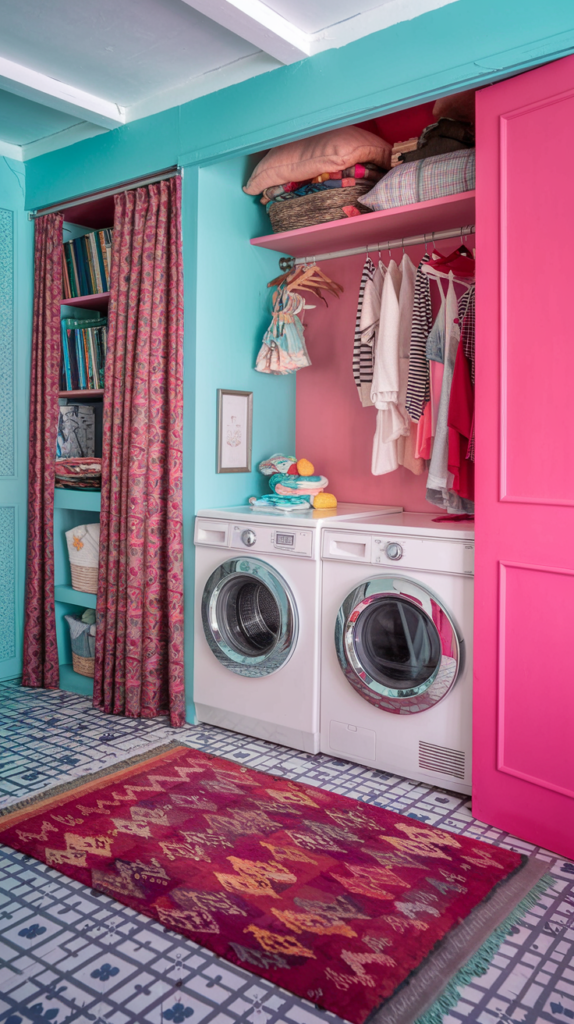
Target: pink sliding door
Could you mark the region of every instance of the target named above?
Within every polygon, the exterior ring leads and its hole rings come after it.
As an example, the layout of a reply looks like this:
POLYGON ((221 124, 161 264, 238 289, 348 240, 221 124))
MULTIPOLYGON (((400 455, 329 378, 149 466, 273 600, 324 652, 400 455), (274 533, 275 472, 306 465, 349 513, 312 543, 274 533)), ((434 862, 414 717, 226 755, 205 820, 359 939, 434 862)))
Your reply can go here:
POLYGON ((574 161, 574 56, 482 90, 477 96, 477 254, 476 435, 476 583, 473 812, 478 818, 563 855, 574 856, 574 161))

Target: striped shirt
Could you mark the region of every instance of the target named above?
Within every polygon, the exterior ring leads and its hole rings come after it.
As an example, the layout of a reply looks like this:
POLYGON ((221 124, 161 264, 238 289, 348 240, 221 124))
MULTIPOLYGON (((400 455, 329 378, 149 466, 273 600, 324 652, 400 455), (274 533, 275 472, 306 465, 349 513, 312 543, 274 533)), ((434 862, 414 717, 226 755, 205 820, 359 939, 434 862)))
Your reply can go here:
POLYGON ((376 268, 372 260, 367 256, 362 272, 355 326, 353 357, 353 375, 361 404, 365 407, 372 405, 370 394, 373 377, 375 342, 379 323, 382 283, 382 269, 376 268))
POLYGON ((430 398, 430 382, 429 367, 426 355, 426 342, 433 323, 430 286, 430 280, 421 268, 431 260, 431 255, 426 252, 417 269, 415 281, 410 348, 410 359, 405 404, 408 413, 411 419, 416 422, 420 419, 426 404, 430 398))

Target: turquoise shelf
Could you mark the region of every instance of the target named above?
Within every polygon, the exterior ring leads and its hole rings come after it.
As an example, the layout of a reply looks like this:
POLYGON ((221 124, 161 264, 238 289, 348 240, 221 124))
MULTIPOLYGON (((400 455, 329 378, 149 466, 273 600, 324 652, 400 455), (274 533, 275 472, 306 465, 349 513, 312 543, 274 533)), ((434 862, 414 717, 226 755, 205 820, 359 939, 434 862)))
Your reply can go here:
POLYGON ((60 664, 59 669, 60 689, 66 691, 88 696, 92 696, 93 692, 93 679, 79 674, 74 671, 71 664, 60 664))
POLYGON ((101 492, 97 491, 77 491, 70 489, 56 488, 54 495, 54 508, 60 508, 82 510, 100 511, 101 501, 101 492))
POLYGON ((78 591, 67 585, 57 585, 55 588, 55 600, 63 603, 77 605, 86 608, 96 608, 97 595, 92 593, 86 593, 78 591))

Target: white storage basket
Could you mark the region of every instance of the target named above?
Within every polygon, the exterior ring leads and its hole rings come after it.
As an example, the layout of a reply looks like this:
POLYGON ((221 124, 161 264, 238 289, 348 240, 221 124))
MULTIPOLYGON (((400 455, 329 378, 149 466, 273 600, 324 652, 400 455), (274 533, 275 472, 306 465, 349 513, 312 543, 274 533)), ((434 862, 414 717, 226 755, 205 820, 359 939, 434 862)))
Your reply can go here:
POLYGON ((98 522, 78 526, 66 532, 66 538, 71 569, 72 587, 76 590, 89 593, 97 593, 98 579, 99 549, 100 526, 98 522))

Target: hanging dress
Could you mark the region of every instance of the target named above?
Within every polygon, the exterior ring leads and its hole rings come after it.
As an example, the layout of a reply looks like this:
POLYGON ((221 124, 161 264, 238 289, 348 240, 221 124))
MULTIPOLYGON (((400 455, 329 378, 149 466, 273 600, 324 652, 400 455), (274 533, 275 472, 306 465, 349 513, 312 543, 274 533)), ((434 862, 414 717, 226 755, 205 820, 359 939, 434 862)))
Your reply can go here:
POLYGON ((397 440, 410 430, 399 408, 399 372, 400 296, 402 273, 395 261, 391 259, 384 279, 379 326, 376 344, 371 399, 377 410, 376 429, 373 443, 372 462, 372 475, 381 475, 394 471, 399 465, 397 440))
POLYGON ((259 372, 275 374, 287 374, 311 365, 304 338, 304 329, 297 314, 305 307, 305 300, 301 295, 290 291, 282 284, 273 295, 273 304, 272 321, 264 336, 261 348, 258 354, 255 367, 259 372))
POLYGON ((438 328, 429 339, 429 350, 437 362, 442 354, 444 367, 433 448, 428 477, 426 497, 429 502, 447 510, 457 512, 474 512, 473 502, 459 496, 453 489, 454 476, 449 470, 449 436, 448 417, 453 373, 460 337, 459 305, 454 286, 454 275, 452 270, 446 275, 438 271, 432 271, 433 276, 448 278, 448 288, 444 304, 444 324, 441 317, 438 328))

